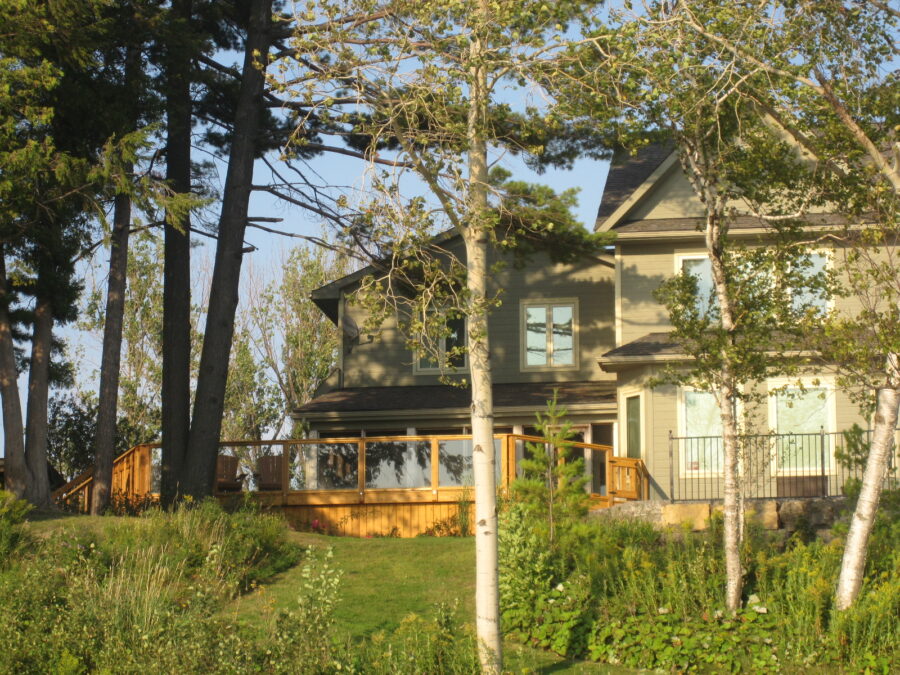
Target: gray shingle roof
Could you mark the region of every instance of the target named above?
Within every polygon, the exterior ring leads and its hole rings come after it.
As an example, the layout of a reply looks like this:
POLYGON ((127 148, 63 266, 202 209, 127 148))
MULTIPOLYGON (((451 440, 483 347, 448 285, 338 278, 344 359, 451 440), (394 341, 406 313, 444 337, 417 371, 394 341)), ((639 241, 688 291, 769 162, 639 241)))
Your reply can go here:
POLYGON ((623 155, 614 159, 606 181, 595 225, 595 230, 600 228, 605 221, 662 163, 673 151, 672 146, 667 144, 652 144, 642 148, 635 156, 623 155))
MULTIPOLYGON (((343 388, 327 393, 296 409, 294 415, 334 412, 346 412, 465 408, 471 405, 471 389, 446 385, 419 385, 412 386, 343 388)), ((566 405, 609 402, 615 401, 615 383, 611 381, 590 382, 586 381, 571 382, 519 383, 495 384, 493 388, 494 405, 498 408, 513 407, 533 407, 541 410, 552 397, 554 389, 558 389, 558 403, 566 405)))
POLYGON ((602 355, 600 359, 613 359, 623 357, 639 357, 674 356, 683 354, 683 348, 672 339, 670 332, 654 332, 625 344, 602 355))

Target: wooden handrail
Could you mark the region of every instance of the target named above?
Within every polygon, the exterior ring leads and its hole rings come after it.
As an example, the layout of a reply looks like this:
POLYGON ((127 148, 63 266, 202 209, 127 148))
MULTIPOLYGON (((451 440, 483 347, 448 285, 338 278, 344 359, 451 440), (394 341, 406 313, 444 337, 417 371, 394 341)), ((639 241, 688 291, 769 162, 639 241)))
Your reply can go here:
MULTIPOLYGON (((323 503, 331 503, 340 493, 356 494, 358 503, 365 503, 367 493, 431 492, 435 499, 442 493, 466 489, 451 485, 440 485, 438 479, 440 464, 438 457, 439 443, 443 441, 471 441, 471 435, 465 434, 439 435, 343 437, 320 439, 257 440, 247 441, 232 440, 218 443, 221 449, 232 447, 281 447, 283 456, 288 456, 289 448, 330 444, 351 444, 357 446, 357 484, 350 488, 329 490, 325 489, 290 490, 290 461, 282 461, 279 474, 281 489, 265 491, 264 494, 277 495, 286 503, 289 495, 308 495, 322 493, 323 503), (365 447, 371 443, 401 443, 406 442, 430 442, 432 458, 431 485, 419 488, 366 488, 365 447)), ((642 460, 613 456, 613 447, 606 445, 567 441, 569 447, 603 453, 606 465, 607 502, 647 498, 650 478, 642 460)), ((149 477, 151 450, 162 446, 158 443, 136 445, 114 460, 114 476, 121 476, 120 470, 126 473, 125 497, 137 498, 138 480, 148 495, 150 488, 149 477), (135 455, 139 452, 147 452, 147 471, 138 475, 136 468, 140 461, 135 455)), ((516 476, 516 444, 520 442, 546 444, 547 438, 522 434, 495 434, 494 439, 500 441, 501 470, 499 474, 502 488, 506 489, 516 476)), ((83 511, 89 507, 94 469, 89 469, 53 493, 56 502, 67 502, 78 496, 83 511)))

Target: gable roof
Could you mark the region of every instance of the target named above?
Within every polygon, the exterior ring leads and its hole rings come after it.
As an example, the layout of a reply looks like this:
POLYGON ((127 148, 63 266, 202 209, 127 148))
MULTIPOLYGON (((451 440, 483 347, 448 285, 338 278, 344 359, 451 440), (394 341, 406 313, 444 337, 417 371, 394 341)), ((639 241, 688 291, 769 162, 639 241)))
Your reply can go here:
POLYGON ((646 146, 633 155, 623 154, 614 158, 604 188, 595 225, 595 231, 603 231, 611 229, 619 219, 625 213, 618 213, 637 196, 644 193, 655 181, 655 174, 664 171, 675 160, 675 153, 671 144, 656 143, 646 146))

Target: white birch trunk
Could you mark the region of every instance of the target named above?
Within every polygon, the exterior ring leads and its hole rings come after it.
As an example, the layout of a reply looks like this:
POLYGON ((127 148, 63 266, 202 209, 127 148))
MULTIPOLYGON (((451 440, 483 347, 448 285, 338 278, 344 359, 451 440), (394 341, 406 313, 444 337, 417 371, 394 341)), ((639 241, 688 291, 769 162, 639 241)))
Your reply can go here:
POLYGON ((464 235, 467 265, 468 313, 467 336, 472 392, 471 420, 475 493, 476 585, 476 629, 482 673, 499 673, 502 668, 502 639, 500 626, 498 571, 498 538, 493 430, 492 380, 488 326, 488 308, 486 287, 488 238, 486 230, 489 205, 486 130, 487 99, 488 93, 486 68, 483 62, 484 46, 479 35, 480 29, 488 24, 489 10, 486 0, 479 3, 469 54, 470 61, 469 106, 467 125, 468 145, 468 210, 464 235))
POLYGON ((897 387, 898 363, 899 356, 895 354, 889 357, 889 367, 895 387, 878 389, 873 435, 865 467, 860 494, 847 537, 835 597, 837 610, 846 610, 851 606, 859 594, 864 576, 868 541, 876 516, 884 479, 894 444, 894 431, 897 424, 900 401, 900 391, 897 387))
MULTIPOLYGON (((718 376, 718 402, 722 424, 724 461, 723 472, 724 485, 723 506, 724 511, 723 540, 726 568, 726 608, 733 612, 740 609, 743 581, 740 553, 743 521, 736 417, 736 383, 729 352, 725 348, 721 355, 721 371, 718 376)), ((706 165, 705 158, 698 154, 691 160, 694 166, 695 188, 700 188, 707 212, 705 232, 705 240, 719 312, 721 329, 730 336, 735 329, 734 308, 727 286, 723 256, 723 222, 725 201, 711 181, 715 179, 715 173, 706 165)))

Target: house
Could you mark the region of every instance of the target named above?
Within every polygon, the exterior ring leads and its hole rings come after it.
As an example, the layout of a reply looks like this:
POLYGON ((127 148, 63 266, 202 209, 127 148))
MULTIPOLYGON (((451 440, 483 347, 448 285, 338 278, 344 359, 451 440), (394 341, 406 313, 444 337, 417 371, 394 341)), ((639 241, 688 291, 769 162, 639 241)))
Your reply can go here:
MULTIPOLYGON (((497 432, 532 433, 534 416, 556 390, 583 442, 612 446, 613 455, 642 461, 650 476, 650 498, 668 500, 716 499, 722 496, 722 452, 718 414, 712 394, 654 382, 666 365, 684 363, 686 358, 669 336, 670 326, 665 309, 652 296, 663 280, 684 269, 699 275, 701 286, 710 282, 702 232, 696 228, 705 213, 671 149, 653 145, 613 165, 607 180, 595 228, 618 233, 614 251, 574 265, 557 265, 538 257, 522 270, 509 266, 493 279, 494 288, 503 290, 503 303, 490 318, 497 432), (554 323, 558 321, 573 328, 561 332, 554 323)), ((438 374, 408 349, 395 323, 388 322, 378 336, 358 333, 365 318, 350 299, 366 269, 316 290, 312 299, 343 331, 337 374, 327 390, 292 414, 307 424, 315 437, 467 433, 469 391, 440 384, 438 374)), ((834 457, 844 441, 841 431, 867 422, 828 373, 808 372, 801 388, 795 380, 774 380, 754 385, 772 393, 759 410, 743 411, 746 418, 754 417, 756 437, 746 439, 745 473, 753 479, 746 492, 750 497, 794 497, 840 494, 846 475, 834 457)), ((732 226, 732 235, 751 245, 765 244, 765 225, 744 210, 732 226)), ((830 214, 818 213, 807 218, 812 225, 827 226, 836 222, 830 214)), ((831 265, 829 251, 815 253, 813 265, 831 265)), ((586 467, 595 476, 600 467, 586 467)))
MULTIPOLYGON (((722 497, 722 449, 718 410, 710 393, 657 383, 664 367, 686 363, 686 357, 671 339, 667 314, 652 293, 664 280, 685 269, 709 285, 703 237, 696 227, 704 212, 671 150, 653 145, 611 167, 595 227, 618 234, 614 248, 573 263, 556 263, 540 252, 523 265, 506 264, 490 276, 491 291, 500 293, 501 302, 489 316, 492 361, 497 485, 504 489, 516 476, 533 434, 536 416, 556 394, 577 434, 576 451, 583 454, 591 499, 600 508, 625 500, 711 501, 722 497)), ((398 321, 391 317, 370 334, 364 309, 354 302, 354 294, 371 269, 366 268, 314 290, 311 298, 342 333, 336 371, 313 400, 291 412, 308 430, 308 439, 223 443, 216 476, 220 499, 251 490, 262 504, 280 509, 297 526, 359 536, 395 534, 406 536, 461 527, 471 509, 472 481, 469 390, 464 384, 468 363, 450 350, 464 343, 464 322, 452 319, 440 348, 454 355, 452 370, 442 373, 428 357, 411 349, 398 321)), ((740 414, 757 425, 742 440, 745 495, 752 498, 839 495, 850 472, 836 460, 845 443, 842 431, 867 422, 829 374, 809 371, 801 388, 794 379, 754 383, 765 402, 740 414)), ((751 246, 766 244, 766 230, 757 218, 739 214, 730 231, 751 246)), ((140 446, 129 467, 123 464, 120 473, 128 477, 154 446, 140 446)), ((439 244, 461 257, 462 241, 448 234, 439 244)), ((835 224, 830 214, 815 214, 807 218, 814 227, 835 224)), ((824 249, 813 256, 815 266, 832 265, 832 253, 824 249)), ((89 502, 89 478, 76 486, 82 506, 89 502)), ((146 471, 121 485, 152 484, 151 473, 146 471)))
MULTIPOLYGON (((615 348, 598 357, 603 371, 616 374, 617 453, 642 458, 651 477, 651 497, 670 500, 715 499, 723 496, 721 426, 713 394, 654 382, 666 367, 686 362, 678 346, 669 337, 670 326, 665 310, 652 296, 664 279, 684 270, 698 276, 701 294, 713 286, 701 230, 704 212, 673 152, 654 145, 612 169, 598 214, 597 229, 616 232, 615 265, 615 348)), ((754 384, 765 402, 740 413, 749 427, 743 440, 746 496, 771 498, 840 495, 848 473, 834 457, 845 441, 841 432, 857 424, 866 429, 867 422, 846 392, 838 389, 832 375, 811 369, 801 378, 780 378, 754 384)), ((729 234, 749 247, 766 244, 764 224, 736 202, 737 215, 729 234)), ((814 271, 832 265, 835 251, 824 248, 810 255, 814 271)), ((805 219, 812 227, 828 228, 838 221, 827 213, 813 213, 805 219)), ((852 298, 839 298, 837 309, 852 307, 852 298)), ((828 298, 803 298, 827 306, 828 298)))

